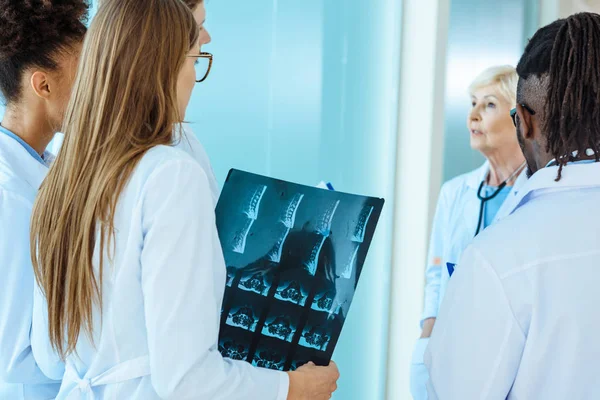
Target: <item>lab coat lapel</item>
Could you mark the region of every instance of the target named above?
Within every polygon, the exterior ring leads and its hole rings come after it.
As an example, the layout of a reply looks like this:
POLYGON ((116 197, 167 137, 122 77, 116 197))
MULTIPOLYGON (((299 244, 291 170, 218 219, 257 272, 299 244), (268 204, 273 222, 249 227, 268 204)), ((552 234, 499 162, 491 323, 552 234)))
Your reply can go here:
POLYGON ((600 163, 591 163, 587 164, 569 164, 563 168, 561 180, 556 183, 556 179, 558 172, 558 167, 546 167, 536 172, 523 186, 512 203, 511 214, 519 208, 528 202, 531 197, 535 192, 542 191, 560 191, 574 189, 580 189, 596 187, 600 187, 600 163))

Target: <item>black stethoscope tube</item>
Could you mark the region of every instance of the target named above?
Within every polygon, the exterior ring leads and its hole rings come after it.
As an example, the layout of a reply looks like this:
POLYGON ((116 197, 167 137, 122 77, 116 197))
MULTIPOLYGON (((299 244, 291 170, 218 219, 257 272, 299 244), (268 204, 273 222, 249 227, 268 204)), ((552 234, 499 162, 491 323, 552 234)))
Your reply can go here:
POLYGON ((486 202, 495 198, 507 185, 507 181, 502 182, 492 194, 488 196, 482 196, 481 193, 485 183, 485 180, 483 180, 480 185, 477 194, 477 196, 481 203, 480 208, 477 229, 475 235, 476 237, 480 232, 482 227, 485 205, 486 202))

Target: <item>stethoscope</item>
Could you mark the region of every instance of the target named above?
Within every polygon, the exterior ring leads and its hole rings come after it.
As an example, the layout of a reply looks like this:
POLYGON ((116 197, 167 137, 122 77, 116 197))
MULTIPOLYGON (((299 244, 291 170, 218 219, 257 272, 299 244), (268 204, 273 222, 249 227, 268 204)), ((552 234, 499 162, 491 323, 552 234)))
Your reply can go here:
POLYGON ((486 196, 482 196, 482 191, 489 176, 489 171, 486 177, 481 183, 479 187, 477 192, 477 196, 480 201, 480 208, 477 227, 475 235, 476 237, 480 232, 482 227, 485 205, 486 202, 491 200, 495 198, 507 185, 510 181, 514 178, 523 170, 526 165, 525 161, 521 166, 516 169, 508 178, 501 183, 491 195, 486 196))

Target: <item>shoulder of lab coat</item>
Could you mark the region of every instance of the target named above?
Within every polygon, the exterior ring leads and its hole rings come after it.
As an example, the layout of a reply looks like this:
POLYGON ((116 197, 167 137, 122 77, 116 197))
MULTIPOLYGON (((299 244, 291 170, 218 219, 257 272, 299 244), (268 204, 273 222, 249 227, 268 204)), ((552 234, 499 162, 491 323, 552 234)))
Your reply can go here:
POLYGON ((144 303, 152 385, 161 398, 208 398, 217 400, 239 398, 286 399, 289 381, 286 373, 257 368, 246 362, 224 359, 218 351, 218 339, 223 288, 225 284, 225 268, 215 224, 215 214, 206 171, 191 158, 176 154, 179 150, 162 146, 139 165, 152 167, 147 173, 148 178, 142 190, 141 214, 144 243, 141 255, 141 279, 144 303), (146 162, 153 158, 160 159, 160 163, 146 162))
POLYGON ((4 381, 29 385, 48 384, 57 382, 45 376, 40 369, 34 357, 30 341, 30 334, 32 319, 34 277, 31 263, 29 243, 29 232, 32 203, 27 197, 11 191, 0 185, 0 253, 0 267, 2 275, 3 288, 0 292, 0 378, 4 381))
POLYGON ((421 325, 425 319, 437 317, 440 301, 440 288, 442 273, 442 269, 446 267, 444 258, 445 248, 450 243, 446 243, 448 236, 447 231, 449 228, 449 218, 457 202, 464 202, 463 196, 465 193, 470 194, 469 188, 478 186, 489 169, 487 162, 480 168, 452 179, 442 185, 432 226, 428 255, 426 271, 425 304, 424 311, 422 316, 421 325))
POLYGON ((183 124, 180 137, 176 141, 175 146, 188 154, 197 162, 198 162, 203 169, 207 177, 214 204, 216 206, 220 193, 219 187, 208 155, 204 147, 191 128, 188 124, 183 124))
POLYGON ((429 371, 428 394, 430 399, 447 398, 440 395, 463 399, 472 398, 505 399, 510 391, 517 372, 526 338, 525 334, 516 318, 497 271, 483 255, 475 243, 466 249, 448 287, 436 324, 425 355, 425 363, 429 371))

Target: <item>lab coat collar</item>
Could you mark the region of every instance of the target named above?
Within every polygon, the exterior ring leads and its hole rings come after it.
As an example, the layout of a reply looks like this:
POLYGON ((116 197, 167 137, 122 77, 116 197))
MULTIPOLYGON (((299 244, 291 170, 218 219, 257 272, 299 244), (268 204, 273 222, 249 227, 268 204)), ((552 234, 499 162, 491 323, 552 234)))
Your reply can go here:
POLYGON ((515 211, 520 207, 527 203, 532 196, 534 192, 544 190, 551 190, 559 191, 573 189, 582 189, 587 188, 600 187, 600 162, 595 163, 577 164, 568 164, 563 167, 561 180, 557 182, 555 181, 558 174, 558 166, 547 167, 538 171, 530 178, 526 182, 518 193, 516 201, 514 202, 515 206, 511 213, 515 211))
POLYGON ((25 182, 36 192, 37 192, 48 171, 48 167, 37 160, 17 141, 8 135, 0 134, 0 178, 17 178, 25 182))
POLYGON ((478 189, 481 183, 486 177, 488 173, 489 169, 489 163, 487 160, 482 166, 470 173, 467 179, 466 183, 469 188, 476 190, 478 189))

